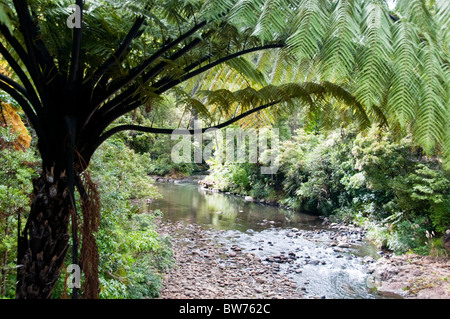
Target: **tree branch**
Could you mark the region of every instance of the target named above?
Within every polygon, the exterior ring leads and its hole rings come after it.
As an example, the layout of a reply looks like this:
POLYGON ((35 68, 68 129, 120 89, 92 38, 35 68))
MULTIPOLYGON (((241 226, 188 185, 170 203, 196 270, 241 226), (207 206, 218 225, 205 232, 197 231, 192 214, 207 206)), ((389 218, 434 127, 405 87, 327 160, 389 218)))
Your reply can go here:
MULTIPOLYGON (((136 88, 132 92, 130 87, 128 94, 130 94, 123 101, 115 102, 117 98, 110 102, 102 108, 100 114, 95 118, 101 119, 100 122, 94 121, 96 126, 93 130, 98 134, 108 127, 114 120, 138 107, 142 103, 138 97, 133 98, 136 88)), ((280 48, 284 47, 284 44, 271 44, 263 46, 256 47, 240 51, 208 64, 195 71, 189 73, 179 79, 170 82, 164 85, 160 89, 156 90, 155 94, 161 94, 178 84, 192 77, 202 73, 211 68, 222 63, 242 55, 261 50, 273 48, 280 48)), ((122 97, 122 94, 117 97, 122 97)))
POLYGON ((42 127, 40 126, 39 121, 37 116, 34 112, 32 108, 24 97, 14 88, 10 86, 2 80, 0 82, 0 89, 4 91, 9 94, 12 98, 18 102, 29 119, 39 138, 45 143, 45 137, 43 133, 42 127))
MULTIPOLYGON (((35 63, 34 65, 30 56, 16 38, 12 36, 8 28, 4 25, 0 23, 0 31, 11 46, 16 52, 20 59, 24 64, 39 92, 42 92, 42 87, 40 84, 40 75, 37 68, 35 63)), ((13 71, 18 71, 17 67, 13 71)), ((10 58, 17 64, 12 57, 10 58)), ((8 55, 9 53, 5 48, 8 55)), ((5 59, 7 57, 4 55, 5 59)), ((22 79, 23 84, 25 84, 22 79)))
MULTIPOLYGON (((169 82, 167 78, 164 80, 162 79, 159 84, 163 84, 155 92, 155 94, 161 94, 178 84, 190 78, 200 74, 220 64, 232 59, 249 53, 272 48, 280 48, 284 47, 284 44, 271 44, 263 46, 256 47, 240 51, 217 60, 202 67, 179 78, 169 82)), ((129 100, 135 91, 130 88, 126 96, 127 97, 120 102, 121 95, 112 101, 108 102, 102 109, 101 117, 103 118, 107 115, 106 122, 110 123, 122 115, 127 113, 137 107, 142 103, 138 100, 135 101, 129 100), (120 110, 117 107, 127 102, 128 105, 120 110), (107 116, 109 112, 111 115, 107 116)), ((197 62, 185 67, 185 71, 193 68, 197 66, 197 62)))
POLYGON ((13 80, 7 76, 1 73, 0 74, 0 80, 4 82, 12 87, 21 94, 28 100, 30 100, 27 90, 21 85, 13 80))
POLYGON ((153 63, 167 52, 194 34, 199 30, 205 26, 207 22, 205 21, 196 25, 191 29, 159 50, 154 54, 132 70, 131 69, 130 73, 126 78, 119 80, 112 84, 110 89, 106 91, 106 93, 102 95, 98 102, 95 104, 105 101, 117 92, 123 88, 130 84, 146 71, 150 66, 153 63))
MULTIPOLYGON (((130 100, 136 92, 138 88, 138 85, 134 85, 126 90, 110 101, 102 107, 102 116, 106 116, 107 113, 114 110, 118 106, 124 103, 132 103, 134 100, 130 100)), ((145 74, 142 76, 143 84, 147 84, 150 80, 160 74, 164 69, 168 62, 161 62, 145 74)), ((190 43, 180 50, 172 55, 169 59, 172 61, 174 61, 182 56, 191 50, 202 41, 198 39, 195 39, 190 43)))
POLYGON ((0 24, 0 31, 5 38, 13 49, 14 49, 19 57, 19 58, 24 64, 27 69, 31 75, 33 75, 29 57, 27 53, 23 47, 15 37, 11 34, 9 30, 4 24, 0 24))
MULTIPOLYGON (((101 118, 104 118, 110 112, 115 111, 117 107, 125 105, 135 104, 137 100, 133 98, 138 88, 137 84, 125 90, 103 106, 99 112, 98 109, 101 105, 101 101, 98 101, 93 104, 97 105, 92 109, 90 113, 86 118, 84 122, 83 127, 87 125, 93 116, 96 115, 101 118), (97 111, 100 114, 96 114, 97 111)), ((144 85, 148 82, 154 77, 161 73, 164 69, 168 62, 161 62, 145 74, 143 76, 144 85)), ((182 56, 191 50, 202 41, 200 39, 196 39, 169 57, 170 60, 174 61, 182 56)), ((132 107, 134 108, 139 105, 132 107)), ((105 126, 103 129, 107 127, 105 126)))
POLYGON ((14 0, 13 2, 19 19, 21 31, 23 35, 27 50, 27 55, 29 58, 29 66, 32 70, 37 79, 44 77, 41 71, 41 68, 46 71, 50 79, 54 75, 57 69, 51 56, 39 36, 37 30, 37 28, 31 16, 26 0, 14 0))
MULTIPOLYGON (((94 144, 95 150, 107 139, 117 133, 128 130, 138 131, 142 132, 158 134, 162 134, 169 135, 173 133, 175 129, 168 129, 148 127, 144 127, 137 125, 120 125, 109 130, 100 136, 98 140, 94 144)), ((220 129, 228 126, 252 114, 277 104, 281 102, 280 100, 272 102, 260 106, 245 112, 229 120, 215 126, 211 127, 203 128, 200 133, 203 133, 207 130, 212 129, 220 129)), ((192 130, 185 130, 186 134, 192 135, 201 131, 199 130, 192 130)), ((179 134, 185 134, 180 132, 179 134)))
POLYGON ((19 78, 22 82, 27 92, 27 97, 30 102, 34 107, 36 112, 42 108, 41 103, 33 86, 29 80, 25 73, 20 66, 4 46, 0 42, 0 53, 5 59, 9 65, 19 78))
POLYGON ((249 53, 267 49, 276 48, 282 48, 286 45, 282 43, 283 44, 271 44, 252 48, 233 53, 233 54, 226 56, 208 64, 198 69, 187 74, 166 84, 159 88, 154 92, 157 94, 161 94, 165 92, 176 85, 183 82, 212 68, 220 64, 235 58, 249 53))
POLYGON ((73 35, 72 52, 70 69, 68 79, 68 84, 69 88, 73 88, 80 83, 81 72, 80 61, 81 50, 82 36, 83 25, 82 21, 83 17, 83 0, 76 0, 76 4, 80 9, 81 28, 73 28, 73 35))
POLYGON ((139 31, 145 20, 145 17, 139 17, 135 22, 125 38, 120 45, 113 55, 108 58, 94 73, 92 77, 93 83, 97 82, 103 76, 110 71, 114 64, 121 61, 127 51, 133 40, 141 35, 143 31, 139 31))
MULTIPOLYGON (((198 60, 185 67, 183 70, 184 72, 188 72, 205 62, 213 57, 213 55, 209 53, 207 54, 198 60)), ((172 80, 172 78, 168 76, 166 76, 162 78, 157 82, 153 85, 153 87, 158 88, 168 83, 172 80)))

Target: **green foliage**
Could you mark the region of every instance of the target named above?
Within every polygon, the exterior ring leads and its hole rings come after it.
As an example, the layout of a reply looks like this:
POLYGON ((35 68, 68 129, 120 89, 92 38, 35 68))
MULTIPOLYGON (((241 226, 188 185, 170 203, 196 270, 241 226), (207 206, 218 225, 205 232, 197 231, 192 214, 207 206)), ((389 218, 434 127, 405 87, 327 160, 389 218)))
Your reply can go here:
MULTIPOLYGON (((324 125, 331 121, 355 118, 365 127, 370 120, 395 127, 398 134, 412 133, 414 141, 429 154, 443 155, 448 166, 448 112, 448 51, 449 6, 446 1, 396 0, 394 8, 389 8, 386 1, 298 0, 276 0, 240 1, 233 0, 165 1, 104 1, 86 1, 85 6, 82 64, 86 66, 86 82, 93 76, 95 68, 102 64, 117 48, 131 27, 136 16, 146 17, 146 26, 142 28, 142 35, 133 40, 132 48, 121 63, 117 63, 108 75, 111 79, 107 86, 119 83, 147 58, 200 22, 207 21, 206 26, 187 38, 184 44, 199 40, 198 44, 190 46, 174 45, 162 56, 155 59, 149 67, 162 66, 153 79, 148 73, 139 79, 135 94, 142 97, 142 104, 155 106, 155 100, 163 100, 176 91, 176 107, 215 122, 269 101, 280 100, 284 102, 270 110, 262 110, 263 121, 255 115, 250 116, 249 124, 272 123, 281 110, 293 110, 288 105, 291 99, 301 100, 312 118, 324 125), (229 60, 230 55, 268 44, 284 44, 283 49, 239 55, 229 60), (345 103, 332 103, 319 91, 312 101, 310 89, 315 86, 325 88, 327 94, 342 101, 342 92, 347 96, 345 103), (171 82, 178 79, 182 84, 161 96, 157 94, 158 84, 171 82)), ((30 5, 33 13, 42 20, 40 26, 42 38, 61 70, 68 68, 71 49, 71 29, 61 27, 67 18, 69 1, 54 2, 33 0, 30 5)), ((0 21, 7 21, 7 26, 18 26, 17 17, 9 17, 11 0, 3 0, 0 4, 0 21)), ((164 158, 154 172, 165 175, 171 169, 164 158)), ((19 28, 13 28, 15 36, 19 28)))
POLYGON ((392 188, 393 188, 400 206, 404 211, 416 215, 425 215, 429 217, 435 228, 439 233, 444 233, 450 223, 450 183, 448 179, 444 177, 442 171, 433 170, 424 164, 418 164, 413 172, 400 178, 396 177, 392 182, 392 188))
MULTIPOLYGON (((190 175, 195 171, 205 170, 205 167, 200 164, 194 163, 175 163, 171 158, 171 149, 179 142, 176 140, 172 140, 170 135, 162 135, 134 132, 128 132, 117 135, 124 141, 126 141, 126 145, 144 159, 143 164, 146 174, 161 176, 181 177, 190 175)), ((149 113, 143 108, 138 108, 132 118, 127 116, 117 122, 127 124, 137 124, 146 126, 150 126, 165 127, 163 126, 175 127, 178 125, 183 125, 187 126, 191 124, 185 117, 183 122, 172 115, 176 114, 179 115, 180 111, 176 106, 176 97, 171 96, 165 101, 160 101, 156 104, 152 104, 152 109, 149 113)))
POLYGON ((148 154, 137 154, 131 149, 127 147, 123 140, 116 137, 103 146, 96 152, 95 157, 91 164, 91 170, 100 177, 94 177, 99 189, 99 193, 108 193, 102 205, 105 209, 117 209, 122 206, 117 205, 116 200, 121 200, 151 198, 157 195, 157 189, 153 186, 151 178, 147 176, 147 169, 151 162, 148 154))
MULTIPOLYGON (((161 215, 157 212, 150 214, 140 212, 142 201, 160 196, 147 173, 151 164, 151 160, 148 154, 138 154, 125 145, 124 141, 118 138, 107 141, 97 152, 90 166, 91 173, 99 188, 101 199, 101 223, 96 238, 100 256, 99 275, 101 286, 100 298, 156 298, 162 282, 162 273, 172 264, 172 253, 168 239, 157 234, 156 219, 161 215)), ((37 176, 39 162, 35 155, 34 148, 16 150, 14 144, 17 138, 10 127, 0 127, 0 197, 0 254, 7 259, 2 259, 0 279, 0 296, 13 299, 15 295, 17 238, 18 217, 23 225, 30 205, 30 196, 32 192, 31 179, 37 176)), ((52 296, 62 298, 65 277, 64 271, 52 296)), ((67 256, 67 264, 71 263, 70 256, 67 256)))
POLYGON ((145 155, 149 157, 151 160, 146 173, 159 176, 166 176, 171 175, 176 177, 183 176, 188 176, 197 170, 201 170, 200 166, 195 163, 175 163, 171 158, 171 151, 178 141, 174 140, 171 140, 170 136, 152 135, 151 136, 147 135, 137 135, 133 138, 132 147, 136 147, 137 143, 136 142, 140 136, 145 139, 146 151, 145 155))
MULTIPOLYGON (((175 88, 175 108, 155 107, 153 112, 169 112, 179 107, 214 123, 268 102, 283 101, 259 118, 254 114, 249 124, 270 124, 284 111, 296 112, 298 107, 303 108, 310 123, 294 142, 284 142, 280 171, 275 177, 260 176, 254 165, 231 165, 215 169, 231 176, 223 181, 224 186, 239 192, 249 192, 255 196, 278 196, 302 209, 328 215, 340 210, 347 216, 363 222, 367 218, 379 222, 386 233, 399 234, 390 246, 398 250, 405 249, 411 223, 419 220, 440 233, 448 226, 448 180, 432 162, 414 154, 408 145, 381 134, 360 135, 355 142, 339 132, 332 135, 315 134, 322 127, 336 127, 338 121, 345 123, 357 119, 362 129, 368 126, 369 120, 392 128, 397 138, 412 133, 412 140, 430 154, 442 155, 448 168, 450 143, 449 122, 449 8, 448 1, 398 0, 393 11, 398 18, 392 19, 385 1, 291 0, 125 1, 86 1, 85 8, 81 61, 84 87, 79 100, 99 102, 83 106, 87 112, 80 119, 92 118, 93 122, 78 125, 96 131, 97 121, 119 117, 129 111, 129 105, 154 107, 159 96, 155 92, 163 92, 181 82, 185 86, 175 88), (138 16, 145 16, 146 23, 122 59, 113 56, 138 16), (239 55, 245 50, 261 47, 266 44, 285 45, 275 53, 239 55), (98 80, 95 70, 110 57, 118 62, 98 80), (113 101, 130 88, 130 98, 108 110, 102 102, 113 101), (172 41, 205 20, 209 23, 171 46, 172 41), (138 72, 134 68, 153 55, 147 67, 138 72), (227 59, 237 52, 236 60, 227 59)), ((103 227, 118 237, 113 240, 100 231, 98 235, 106 251, 117 249, 122 255, 102 259, 105 271, 102 280, 104 296, 126 297, 123 288, 131 282, 143 283, 147 277, 136 279, 125 273, 136 260, 138 251, 159 252, 158 235, 138 221, 130 200, 155 197, 146 173, 169 174, 173 169, 190 173, 190 166, 173 167, 169 161, 167 143, 146 143, 143 136, 134 135, 129 142, 141 155, 131 152, 122 140, 114 139, 98 151, 91 170, 98 176, 105 219, 103 227), (156 154, 152 163, 146 151, 156 154)), ((24 44, 26 26, 20 26, 18 15, 11 10, 18 1, 2 0, 0 4, 0 23, 4 22, 27 52, 22 52, 3 34, 4 52, 20 58, 19 65, 27 67, 37 58, 39 63, 33 73, 30 68, 21 76, 1 81, 8 90, 16 89, 28 101, 35 86, 41 94, 62 86, 53 83, 69 73, 73 31, 65 26, 70 1, 29 1, 30 10, 39 30, 35 43, 24 44), (53 69, 43 62, 49 57, 58 69, 57 76, 48 76, 53 69), (22 82, 28 73, 34 76, 29 86, 22 82), (47 58, 44 45, 50 50, 47 58)), ((35 123, 46 123, 49 110, 63 101, 52 101, 48 104, 35 106, 26 112, 35 123)), ((19 193, 6 186, 1 195, 6 199, 18 197, 19 207, 24 200, 19 193)), ((14 176, 22 182, 30 177, 30 171, 18 169, 14 176)), ((101 136, 94 136, 81 149, 89 148, 101 136)), ((76 136, 92 136, 89 131, 77 132, 76 136)), ((136 288, 132 294, 141 295, 144 290, 136 288)), ((38 103, 49 99, 39 95, 38 103)))
POLYGON ((239 193, 263 198, 269 194, 281 203, 301 211, 329 216, 333 219, 355 223, 367 227, 372 238, 381 246, 400 252, 411 250, 421 253, 430 251, 426 234, 434 231, 441 236, 450 226, 450 181, 443 170, 438 160, 423 156, 421 149, 413 148, 409 138, 396 142, 392 135, 376 126, 365 132, 356 135, 352 129, 334 130, 325 135, 298 129, 291 138, 281 143, 279 156, 280 164, 279 170, 274 176, 258 174, 258 164, 223 164, 212 162, 210 179, 218 181, 217 187, 239 193))
POLYGON ((36 170, 39 162, 34 153, 31 149, 21 150, 16 150, 14 145, 18 137, 13 131, 11 127, 0 127, 0 168, 0 212, 0 255, 2 255, 0 281, 0 297, 14 298, 15 294, 15 284, 17 253, 17 231, 19 218, 23 226, 24 221, 24 217, 27 213, 30 205, 30 195, 32 191, 32 178, 36 177, 36 170))
POLYGON ((157 233, 156 220, 159 216, 158 212, 151 213, 140 213, 142 200, 158 198, 159 194, 147 172, 151 160, 147 154, 139 154, 128 148, 122 140, 117 138, 108 141, 97 151, 90 167, 93 177, 98 185, 101 198, 101 224, 96 238, 100 256, 99 271, 99 277, 101 285, 100 298, 134 298, 157 297, 162 280, 161 272, 171 265, 171 252, 168 240, 157 233))

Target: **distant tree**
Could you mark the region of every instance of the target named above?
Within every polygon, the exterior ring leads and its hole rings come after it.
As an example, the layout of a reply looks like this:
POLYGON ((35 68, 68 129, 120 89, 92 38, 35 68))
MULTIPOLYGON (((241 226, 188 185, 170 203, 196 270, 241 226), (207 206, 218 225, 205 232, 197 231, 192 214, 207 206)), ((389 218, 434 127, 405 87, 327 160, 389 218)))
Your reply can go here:
MULTIPOLYGON (((235 70, 253 83, 257 82, 256 89, 241 87, 230 96, 234 103, 223 103, 225 119, 213 125, 220 128, 275 105, 291 110, 298 100, 313 107, 317 101, 329 96, 344 102, 342 110, 350 108, 364 126, 371 118, 404 130, 412 129, 418 142, 429 152, 449 144, 448 121, 448 23, 448 1, 397 1, 398 15, 390 14, 385 1, 289 0, 195 0, 191 1, 173 0, 154 1, 150 0, 52 1, 0 0, 0 53, 15 75, 0 74, 0 89, 7 93, 21 106, 36 134, 42 163, 42 173, 34 182, 34 196, 27 222, 19 237, 18 249, 17 298, 49 298, 69 246, 69 226, 72 225, 72 252, 74 264, 80 262, 88 285, 82 290, 85 298, 95 298, 98 294, 95 264, 96 247, 91 237, 99 218, 95 187, 84 173, 92 156, 101 143, 114 134, 126 130, 171 134, 172 128, 141 127, 137 125, 116 125, 115 121, 142 105, 151 106, 170 90, 187 89, 189 81, 212 72, 225 65, 235 70), (269 60, 251 60, 255 53, 269 50, 281 52, 269 80, 261 68, 267 67, 269 60), (316 75, 306 80, 295 76, 302 63, 317 70, 316 75), (81 218, 83 223, 81 254, 78 261, 78 223, 81 218), (76 216, 75 189, 81 196, 82 218, 76 216), (236 102, 241 105, 240 113, 229 112, 236 102)), ((222 78, 226 91, 218 87, 210 92, 208 104, 190 97, 183 100, 200 114, 212 118, 209 110, 232 88, 227 85, 231 79, 222 78)))

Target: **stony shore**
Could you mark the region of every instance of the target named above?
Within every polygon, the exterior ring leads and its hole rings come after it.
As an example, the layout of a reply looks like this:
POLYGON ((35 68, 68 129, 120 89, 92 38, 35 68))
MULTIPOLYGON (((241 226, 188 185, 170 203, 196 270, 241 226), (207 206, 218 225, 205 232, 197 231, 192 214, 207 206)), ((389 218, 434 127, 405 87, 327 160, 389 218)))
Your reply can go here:
POLYGON ((244 253, 240 247, 236 246, 229 248, 215 239, 213 235, 199 226, 191 224, 186 225, 179 222, 175 224, 168 223, 160 225, 161 233, 172 236, 175 264, 170 272, 165 276, 164 287, 161 292, 161 298, 168 299, 182 299, 186 298, 205 299, 255 299, 278 298, 297 299, 302 298, 302 294, 297 288, 296 284, 288 278, 278 273, 278 269, 274 265, 264 263, 252 253, 244 253))
POLYGON ((442 257, 419 256, 412 254, 406 254, 408 255, 392 256, 378 259, 376 263, 372 264, 369 270, 373 279, 375 287, 377 287, 378 293, 387 297, 411 299, 450 299, 450 259, 442 257))
MULTIPOLYGON (((280 272, 279 262, 266 262, 236 245, 226 246, 220 238, 220 232, 206 230, 200 225, 177 223, 160 223, 160 234, 171 236, 174 254, 175 263, 170 272, 165 275, 164 285, 160 295, 162 299, 268 299, 272 298, 295 299, 312 298, 303 294, 303 288, 298 286, 292 279, 280 272)), ((387 255, 379 259, 370 261, 369 273, 374 285, 380 295, 389 298, 424 299, 450 299, 450 258, 435 258, 412 255, 394 256, 387 255)), ((292 232, 287 232, 286 237, 294 236, 292 232)))

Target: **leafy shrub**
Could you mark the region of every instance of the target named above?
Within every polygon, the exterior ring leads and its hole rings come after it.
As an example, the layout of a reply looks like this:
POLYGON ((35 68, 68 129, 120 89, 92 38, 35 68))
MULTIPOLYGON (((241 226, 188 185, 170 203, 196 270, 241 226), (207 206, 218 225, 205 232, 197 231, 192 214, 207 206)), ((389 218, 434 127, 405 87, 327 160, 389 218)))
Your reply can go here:
POLYGON ((17 233, 19 218, 23 226, 25 222, 24 216, 28 212, 30 204, 30 196, 32 192, 32 185, 31 180, 37 176, 36 172, 39 166, 39 161, 36 157, 32 149, 26 148, 17 148, 19 134, 14 131, 13 127, 9 126, 4 127, 0 126, 0 234, 0 255, 2 259, 0 267, 2 270, 0 277, 0 296, 7 298, 14 298, 15 294, 16 269, 17 257, 17 233))
POLYGON ((90 167, 93 177, 97 183, 101 197, 101 223, 96 238, 99 251, 99 274, 101 286, 100 298, 133 298, 156 297, 162 281, 160 271, 170 265, 172 255, 168 241, 156 232, 156 218, 160 216, 156 211, 152 214, 140 213, 139 199, 156 199, 159 195, 153 181, 147 174, 148 166, 152 160, 145 154, 138 154, 126 146, 123 140, 119 138, 106 141, 96 153, 90 167))

